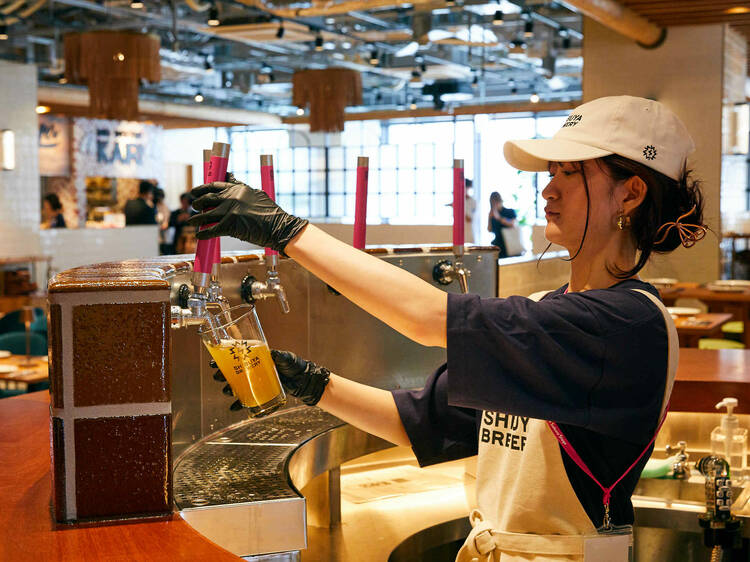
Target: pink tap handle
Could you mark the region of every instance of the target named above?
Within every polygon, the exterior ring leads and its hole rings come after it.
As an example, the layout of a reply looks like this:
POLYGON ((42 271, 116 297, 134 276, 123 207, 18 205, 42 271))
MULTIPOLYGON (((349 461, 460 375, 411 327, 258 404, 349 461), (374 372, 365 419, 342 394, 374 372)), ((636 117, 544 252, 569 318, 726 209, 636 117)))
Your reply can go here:
POLYGON ((353 239, 353 247, 361 250, 365 248, 366 242, 366 226, 369 161, 369 157, 358 157, 356 175, 356 189, 355 212, 353 239))
MULTIPOLYGON (((210 182, 209 178, 210 158, 211 160, 212 150, 203 150, 203 182, 208 183, 210 182)), ((213 244, 214 250, 212 260, 212 265, 215 266, 221 263, 220 238, 216 238, 213 244)))
MULTIPOLYGON (((260 159, 261 163, 261 183, 262 189, 271 199, 275 201, 275 187, 274 180, 273 157, 272 155, 261 155, 260 159)), ((278 252, 267 247, 265 250, 265 256, 271 256, 278 255, 278 252)))
POLYGON ((453 169, 453 245, 463 247, 465 239, 464 227, 465 223, 465 191, 464 168, 464 161, 461 159, 455 159, 453 169))
MULTIPOLYGON (((220 263, 220 242, 218 237, 206 240, 198 240, 194 267, 194 271, 198 273, 211 274, 215 263, 220 263)), ((223 143, 214 142, 207 168, 204 165, 207 183, 224 180, 226 175, 230 145, 223 143)), ((209 227, 213 225, 207 225, 201 229, 209 227)))

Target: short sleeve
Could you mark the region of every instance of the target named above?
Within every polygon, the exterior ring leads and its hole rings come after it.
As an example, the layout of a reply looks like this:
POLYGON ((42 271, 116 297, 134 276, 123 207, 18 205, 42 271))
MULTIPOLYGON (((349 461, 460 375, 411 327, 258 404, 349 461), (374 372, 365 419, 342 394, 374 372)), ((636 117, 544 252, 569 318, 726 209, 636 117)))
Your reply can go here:
POLYGON ((637 426, 656 424, 651 405, 660 402, 666 376, 666 335, 662 314, 647 298, 630 289, 589 291, 565 295, 558 291, 538 302, 523 297, 485 298, 474 295, 449 294, 447 334, 448 375, 448 401, 450 405, 521 415, 568 424, 628 439, 637 426))
POLYGON ((477 416, 476 409, 448 406, 448 394, 446 365, 442 365, 427 380, 423 389, 417 390, 392 390, 398 411, 420 466, 425 466, 471 456, 477 454, 478 441, 477 416))

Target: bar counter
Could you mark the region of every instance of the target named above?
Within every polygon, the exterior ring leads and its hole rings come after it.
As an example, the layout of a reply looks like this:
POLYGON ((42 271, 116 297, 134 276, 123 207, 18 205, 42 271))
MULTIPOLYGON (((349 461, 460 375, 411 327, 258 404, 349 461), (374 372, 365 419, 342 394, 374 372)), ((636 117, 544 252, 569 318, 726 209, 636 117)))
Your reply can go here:
POLYGON ((3 399, 0 405, 0 496, 2 500, 0 511, 0 560, 75 560, 79 561, 94 560, 163 561, 188 560, 235 561, 240 559, 202 536, 176 514, 168 518, 95 526, 73 526, 54 523, 51 506, 49 393, 44 391, 3 399))
MULTIPOLYGON (((20 560, 34 557, 43 560, 193 560, 197 559, 224 560, 239 560, 236 556, 221 548, 198 533, 176 513, 166 518, 106 524, 100 526, 55 524, 51 511, 49 397, 46 391, 3 400, 0 409, 0 448, 3 506, 0 510, 0 560, 20 560)), ((673 396, 673 409, 684 411, 710 411, 717 396, 732 395, 739 397, 741 410, 746 412, 750 404, 749 381, 746 365, 750 365, 750 350, 724 350, 718 351, 683 349, 673 396)), ((318 527, 308 538, 313 543, 328 542, 334 533, 318 527)), ((309 544, 312 551, 319 549, 320 545, 309 544)), ((397 543, 380 548, 397 548, 397 543)))

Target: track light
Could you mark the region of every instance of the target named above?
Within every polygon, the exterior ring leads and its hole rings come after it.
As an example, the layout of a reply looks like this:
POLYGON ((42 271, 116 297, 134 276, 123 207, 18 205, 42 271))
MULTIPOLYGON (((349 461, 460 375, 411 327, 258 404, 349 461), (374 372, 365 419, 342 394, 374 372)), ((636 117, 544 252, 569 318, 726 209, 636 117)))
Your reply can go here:
POLYGON ((570 49, 571 45, 571 39, 569 36, 565 36, 562 40, 562 48, 565 49, 570 49))
POLYGON ((199 92, 197 92, 194 97, 194 101, 198 103, 202 103, 204 100, 204 96, 199 92))
POLYGON ((210 8, 207 23, 210 26, 214 27, 220 25, 220 22, 218 14, 218 10, 215 5, 210 8))
POLYGON ((410 110, 415 110, 417 109, 417 105, 414 99, 415 98, 410 98, 410 102, 409 107, 410 110))
POLYGON ((498 26, 503 25, 504 21, 504 15, 502 10, 496 10, 495 14, 492 21, 492 24, 498 26))
POLYGON ((270 74, 272 71, 272 67, 265 62, 263 62, 261 67, 260 72, 266 74, 270 74))
POLYGON ((282 39, 284 35, 285 31, 283 24, 283 22, 280 22, 279 26, 276 32, 276 38, 278 39, 282 39))
POLYGON ((533 93, 532 93, 529 99, 530 102, 535 104, 539 102, 540 100, 540 96, 535 92, 533 93))
POLYGON ((323 46, 323 38, 322 36, 319 32, 315 39, 314 46, 315 51, 319 51, 317 52, 323 51, 324 47, 323 46))
POLYGON ((0 25, 0 40, 7 40, 8 38, 7 27, 5 24, 1 24, 3 25, 0 25))
POLYGON ((305 112, 305 111, 302 107, 298 107, 300 108, 297 108, 296 113, 297 116, 303 116, 305 112))
POLYGON ((204 68, 207 73, 212 73, 214 69, 211 63, 207 58, 204 63, 204 68))
POLYGON ((533 20, 529 19, 529 20, 525 22, 524 29, 524 37, 528 38, 533 37, 534 33, 534 24, 533 20))
POLYGON ((141 9, 145 6, 141 0, 131 0, 130 4, 130 8, 133 9, 141 9))
POLYGON ((379 55, 377 50, 372 50, 369 62, 372 65, 376 65, 380 62, 379 59, 379 55))

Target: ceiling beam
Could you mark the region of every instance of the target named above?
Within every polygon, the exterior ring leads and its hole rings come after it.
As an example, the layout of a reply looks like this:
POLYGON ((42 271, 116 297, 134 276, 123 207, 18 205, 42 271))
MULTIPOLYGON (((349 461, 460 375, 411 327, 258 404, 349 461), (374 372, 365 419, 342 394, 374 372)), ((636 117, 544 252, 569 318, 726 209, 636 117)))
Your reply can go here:
POLYGON ((645 47, 656 47, 663 41, 666 31, 615 0, 565 0, 562 4, 566 6, 635 41, 645 47))
MULTIPOLYGON (((346 113, 343 120, 347 121, 380 120, 419 117, 444 117, 454 115, 492 114, 503 113, 558 111, 568 111, 580 105, 580 100, 566 102, 542 102, 534 104, 530 102, 489 104, 485 105, 469 105, 454 107, 450 112, 437 110, 430 108, 423 108, 412 110, 396 110, 396 109, 346 113)), ((294 116, 282 118, 282 124, 304 124, 309 123, 309 117, 305 116, 300 117, 294 116)))
MULTIPOLYGON (((151 100, 140 98, 139 103, 139 113, 152 120, 160 120, 185 123, 181 126, 187 127, 189 122, 196 123, 205 123, 209 122, 222 124, 212 126, 223 126, 228 123, 235 125, 273 125, 278 124, 282 121, 277 115, 262 112, 212 106, 198 103, 184 104, 151 100)), ((37 104, 46 105, 68 115, 85 115, 89 106, 89 94, 87 89, 66 87, 40 86, 37 90, 37 104)))

